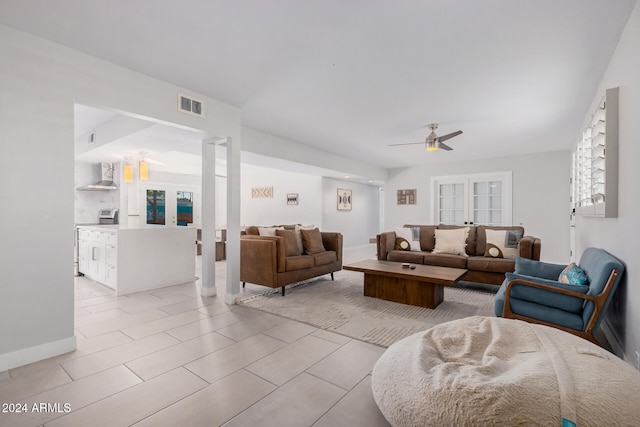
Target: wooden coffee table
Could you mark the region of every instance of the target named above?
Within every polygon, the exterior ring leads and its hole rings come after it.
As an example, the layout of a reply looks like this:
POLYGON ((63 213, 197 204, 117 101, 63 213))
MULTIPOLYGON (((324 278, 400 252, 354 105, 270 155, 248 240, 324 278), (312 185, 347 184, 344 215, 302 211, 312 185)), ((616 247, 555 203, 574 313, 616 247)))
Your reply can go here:
POLYGON ((466 275, 467 270, 463 269, 424 265, 416 265, 415 269, 406 268, 399 262, 375 260, 366 260, 343 266, 344 270, 364 272, 364 295, 391 301, 434 309, 444 300, 444 285, 453 286, 466 275))

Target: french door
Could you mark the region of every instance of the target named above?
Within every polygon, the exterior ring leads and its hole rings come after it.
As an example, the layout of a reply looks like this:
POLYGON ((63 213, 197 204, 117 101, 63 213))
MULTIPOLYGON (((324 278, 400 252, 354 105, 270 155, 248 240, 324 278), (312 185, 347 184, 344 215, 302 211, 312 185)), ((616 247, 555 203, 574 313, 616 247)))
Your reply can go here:
POLYGON ((166 217, 167 209, 166 203, 167 199, 165 190, 151 189, 146 189, 146 204, 145 208, 146 214, 146 224, 166 225, 166 217))
POLYGON ((511 172, 499 172, 499 173, 437 177, 431 178, 433 201, 432 223, 437 223, 460 225, 491 225, 496 226, 511 225, 512 219, 511 180, 511 172))
POLYGON ((196 210, 198 201, 197 199, 198 195, 197 189, 186 186, 181 186, 162 184, 150 184, 142 187, 142 210, 145 214, 143 220, 145 224, 151 224, 171 226, 185 226, 195 222, 199 222, 199 214, 196 210))

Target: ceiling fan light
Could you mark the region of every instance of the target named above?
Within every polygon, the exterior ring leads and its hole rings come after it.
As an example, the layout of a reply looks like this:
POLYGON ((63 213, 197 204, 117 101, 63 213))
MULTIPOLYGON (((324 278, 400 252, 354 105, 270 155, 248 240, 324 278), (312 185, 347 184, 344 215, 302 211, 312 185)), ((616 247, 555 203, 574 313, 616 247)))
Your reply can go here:
POLYGON ((434 151, 438 150, 438 146, 436 141, 434 140, 430 140, 426 142, 426 149, 429 151, 434 151))

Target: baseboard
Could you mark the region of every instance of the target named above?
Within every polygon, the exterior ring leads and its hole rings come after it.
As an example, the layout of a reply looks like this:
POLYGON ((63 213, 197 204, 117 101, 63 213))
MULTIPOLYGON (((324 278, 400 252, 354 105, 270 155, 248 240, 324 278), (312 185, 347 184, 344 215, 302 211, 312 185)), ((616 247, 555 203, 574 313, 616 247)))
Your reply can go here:
POLYGON ((200 295, 204 297, 209 297, 218 295, 217 294, 217 290, 215 287, 211 287, 199 286, 200 290, 200 295))
POLYGON ((601 321, 600 329, 607 340, 614 354, 626 361, 631 363, 631 359, 629 359, 625 353, 622 345, 613 331, 605 320, 601 321))
POLYGON ((76 336, 67 338, 27 348, 13 352, 0 355, 0 372, 39 361, 45 359, 76 350, 77 346, 76 341, 76 336))
POLYGON ((343 264, 347 264, 353 262, 359 261, 363 259, 375 258, 376 247, 372 244, 366 244, 364 245, 352 246, 343 248, 343 264))
POLYGON ((233 305, 236 304, 236 298, 241 295, 239 294, 232 294, 226 293, 225 296, 225 303, 229 305, 233 305))

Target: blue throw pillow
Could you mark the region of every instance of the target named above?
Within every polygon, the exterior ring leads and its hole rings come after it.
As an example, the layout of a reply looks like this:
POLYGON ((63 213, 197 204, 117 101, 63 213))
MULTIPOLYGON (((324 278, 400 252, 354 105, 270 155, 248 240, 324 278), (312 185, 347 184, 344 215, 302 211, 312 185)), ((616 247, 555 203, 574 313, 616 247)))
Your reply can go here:
POLYGON ((563 283, 567 283, 577 285, 588 285, 588 278, 584 270, 579 267, 574 263, 571 263, 562 271, 558 279, 559 282, 563 283))

